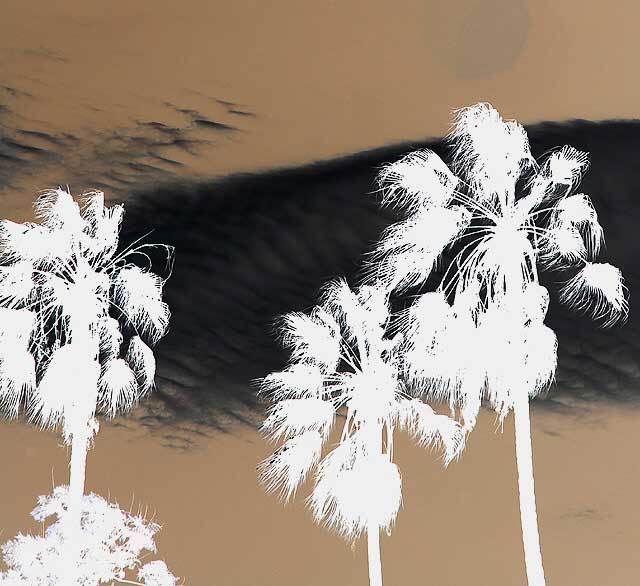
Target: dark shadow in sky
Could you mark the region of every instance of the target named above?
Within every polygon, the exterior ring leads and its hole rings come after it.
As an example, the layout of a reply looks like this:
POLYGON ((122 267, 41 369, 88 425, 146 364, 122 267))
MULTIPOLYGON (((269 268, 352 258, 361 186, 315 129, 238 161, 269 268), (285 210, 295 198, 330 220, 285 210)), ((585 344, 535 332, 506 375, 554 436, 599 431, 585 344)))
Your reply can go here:
MULTIPOLYGON (((259 406, 250 380, 282 367, 287 357, 276 342, 272 326, 275 317, 288 311, 309 309, 315 302, 318 288, 329 279, 344 274, 353 283, 363 255, 393 218, 392 212, 380 210, 372 193, 377 168, 415 148, 430 147, 446 159, 446 149, 441 141, 387 147, 341 159, 301 167, 250 175, 237 175, 213 182, 176 181, 148 189, 135 190, 127 203, 122 242, 128 242, 154 228, 148 240, 176 246, 175 270, 164 291, 172 312, 171 331, 157 346, 158 371, 157 390, 145 404, 144 422, 150 425, 197 423, 221 430, 230 421, 248 421, 259 406)), ((636 258, 640 252, 640 236, 636 230, 640 217, 640 198, 636 195, 635 172, 640 166, 640 121, 547 123, 527 128, 535 157, 565 143, 590 152, 592 164, 579 190, 591 195, 608 239, 605 260, 622 268, 632 295, 629 323, 604 331, 588 320, 552 303, 548 324, 557 332, 560 346, 557 385, 536 405, 567 411, 578 402, 613 401, 631 404, 640 396, 640 334, 633 294, 640 284, 636 258)))
MULTIPOLYGON (((193 109, 180 108, 168 102, 164 105, 170 113, 178 112, 185 117, 178 125, 171 125, 159 120, 135 120, 128 128, 112 128, 84 129, 75 135, 39 126, 37 122, 24 119, 14 108, 10 98, 17 98, 19 90, 6 86, 0 86, 0 189, 20 189, 21 181, 27 176, 46 177, 47 184, 40 187, 46 188, 58 185, 71 185, 74 192, 89 189, 103 189, 110 198, 124 199, 133 187, 139 189, 176 179, 177 173, 189 173, 184 161, 200 154, 241 129, 228 122, 229 116, 222 122, 193 109), (3 92, 7 99, 3 102, 3 92)), ((32 198, 34 194, 28 193, 25 197, 32 198)))
MULTIPOLYGON (((344 275, 353 283, 364 254, 394 217, 391 211, 381 211, 373 194, 376 169, 415 148, 430 147, 447 160, 445 144, 437 141, 392 146, 302 167, 255 174, 241 174, 210 182, 177 178, 184 165, 166 153, 182 150, 196 155, 233 127, 205 118, 199 111, 168 105, 188 116, 185 125, 178 128, 159 121, 140 121, 129 130, 113 130, 88 137, 35 129, 15 115, 8 104, 0 114, 0 189, 26 173, 37 173, 40 166, 80 157, 73 168, 61 164, 59 182, 104 189, 110 196, 127 201, 122 240, 123 244, 153 230, 148 240, 176 246, 175 270, 166 287, 166 297, 173 314, 170 333, 157 346, 158 371, 157 390, 134 415, 150 427, 170 425, 175 429, 202 423, 205 429, 221 429, 235 421, 251 422, 260 407, 250 380, 282 367, 287 357, 278 344, 271 324, 280 313, 311 308, 320 286, 333 277, 344 275), (211 140, 193 132, 206 119, 211 140)), ((578 402, 616 401, 631 404, 639 396, 640 368, 640 333, 634 294, 640 282, 637 260, 640 250, 640 201, 636 194, 635 173, 640 166, 640 122, 546 123, 527 128, 535 157, 566 143, 590 153, 592 163, 580 189, 592 197, 605 231, 608 246, 603 259, 622 268, 631 292, 631 316, 626 326, 600 331, 595 324, 553 303, 548 321, 558 334, 560 344, 557 383, 545 400, 536 400, 536 405, 570 412, 578 402)))

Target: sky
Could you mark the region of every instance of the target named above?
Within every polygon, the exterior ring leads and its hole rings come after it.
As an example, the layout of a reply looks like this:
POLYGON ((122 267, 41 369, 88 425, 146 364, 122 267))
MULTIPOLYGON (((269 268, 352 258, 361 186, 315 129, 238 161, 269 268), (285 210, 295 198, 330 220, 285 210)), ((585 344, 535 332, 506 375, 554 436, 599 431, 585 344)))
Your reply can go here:
MULTIPOLYGON (((300 499, 285 508, 258 486, 254 466, 274 449, 250 426, 242 423, 227 396, 248 391, 239 374, 252 357, 251 335, 262 327, 259 301, 267 295, 256 276, 275 270, 271 298, 278 298, 277 263, 315 268, 314 279, 350 268, 354 255, 382 220, 378 215, 355 227, 343 210, 324 208, 320 192, 301 205, 284 206, 276 220, 296 219, 302 227, 331 222, 331 238, 320 242, 315 232, 281 235, 269 201, 256 201, 245 182, 218 198, 209 181, 229 174, 294 166, 398 143, 416 144, 447 131, 452 109, 488 100, 504 115, 528 124, 546 120, 637 118, 640 83, 636 74, 636 3, 615 1, 604 8, 571 0, 564 2, 498 0, 299 3, 201 0, 93 3, 6 0, 0 25, 0 205, 4 218, 29 220, 31 203, 39 190, 63 183, 75 191, 102 188, 110 201, 149 202, 149 221, 179 216, 178 194, 191 209, 207 211, 181 225, 195 251, 213 241, 209 266, 226 270, 219 284, 196 263, 182 273, 192 277, 178 308, 195 302, 210 321, 202 323, 191 356, 164 351, 159 369, 166 400, 140 407, 133 418, 104 423, 89 456, 86 487, 123 504, 148 505, 164 526, 157 539, 160 554, 187 583, 228 586, 366 584, 366 548, 360 543, 353 552, 336 536, 315 525, 300 499), (215 405, 215 424, 196 427, 187 421, 169 430, 157 425, 173 395, 197 386, 187 413, 215 405), (250 217, 251 235, 243 239, 242 225, 250 217), (164 217, 159 212, 163 200, 170 202, 164 217), (209 346, 219 355, 206 358, 209 346), (229 315, 246 319, 232 324, 229 315)), ((613 339, 587 327, 568 339, 566 373, 580 373, 595 392, 574 394, 556 409, 533 408, 532 433, 542 548, 549 584, 626 584, 637 576, 638 511, 635 500, 640 484, 636 453, 638 415, 632 403, 617 400, 635 394, 627 380, 637 380, 637 345, 622 330, 616 335, 622 349, 598 363, 613 339), (610 367, 625 363, 630 379, 617 377, 610 367)), ((436 457, 400 437, 396 455, 403 475, 404 505, 392 536, 381 539, 386 584, 406 584, 422 580, 445 586, 467 583, 506 585, 524 582, 511 417, 500 434, 492 414, 484 412, 461 461, 443 471, 436 457)), ((37 497, 67 478, 67 453, 58 435, 14 422, 1 425, 7 472, 3 485, 2 539, 38 526, 27 521, 37 497)), ((279 302, 311 303, 314 292, 292 278, 279 302)), ((611 254, 622 255, 624 240, 612 222, 611 254)), ((637 208, 620 215, 614 206, 611 219, 632 219, 637 208)), ((350 192, 331 195, 347 207, 350 192)), ((367 215, 367 206, 354 202, 353 213, 367 215)), ((317 184, 310 174, 303 187, 311 193, 317 184)), ((595 183, 614 191, 606 176, 595 183)), ((270 364, 281 358, 275 342, 270 364)), ((277 180, 290 190, 292 177, 277 180)))

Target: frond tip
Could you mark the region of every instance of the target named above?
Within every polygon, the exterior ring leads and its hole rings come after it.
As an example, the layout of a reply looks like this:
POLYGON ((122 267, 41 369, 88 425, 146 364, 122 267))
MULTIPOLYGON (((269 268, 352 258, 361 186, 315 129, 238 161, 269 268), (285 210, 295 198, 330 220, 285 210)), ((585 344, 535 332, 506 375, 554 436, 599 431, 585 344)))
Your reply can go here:
POLYGON ((382 190, 382 206, 388 205, 411 212, 421 209, 444 206, 449 203, 459 181, 453 174, 439 156, 429 149, 412 152, 395 162, 384 166, 378 174, 377 180, 382 190))
POLYGON ((298 487, 305 479, 310 469, 314 467, 320 460, 323 438, 319 431, 309 430, 288 440, 271 456, 262 462, 258 467, 260 481, 268 492, 275 492, 279 491, 281 499, 286 502, 294 495, 298 487))
POLYGON ((371 454, 362 458, 358 458, 351 465, 330 461, 328 466, 322 467, 314 490, 308 501, 316 521, 325 523, 329 529, 336 529, 348 542, 353 542, 372 525, 391 531, 402 503, 401 476, 398 467, 384 454, 371 454))
POLYGON ((579 311, 590 313, 594 319, 602 322, 603 327, 609 327, 620 321, 624 322, 627 318, 629 309, 627 295, 627 291, 621 271, 617 268, 607 263, 586 263, 584 267, 560 289, 560 301, 579 311))

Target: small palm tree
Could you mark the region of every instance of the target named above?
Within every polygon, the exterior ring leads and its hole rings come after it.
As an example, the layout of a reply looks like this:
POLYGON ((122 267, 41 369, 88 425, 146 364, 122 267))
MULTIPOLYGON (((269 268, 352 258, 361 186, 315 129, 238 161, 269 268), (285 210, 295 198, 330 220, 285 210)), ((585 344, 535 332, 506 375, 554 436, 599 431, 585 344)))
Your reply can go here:
POLYGON ((290 499, 313 467, 317 467, 314 489, 308 501, 316 520, 336 529, 347 541, 354 543, 363 532, 367 533, 370 583, 374 586, 382 585, 379 537, 381 527, 390 532, 401 504, 401 479, 399 470, 393 462, 393 435, 395 426, 407 429, 422 446, 436 444, 445 447, 445 465, 459 453, 463 446, 460 426, 447 416, 437 414, 426 404, 406 394, 399 376, 399 356, 396 351, 401 336, 390 339, 385 336, 390 315, 384 292, 368 285, 353 292, 343 279, 326 285, 321 303, 308 314, 292 313, 283 317, 283 342, 292 352, 291 363, 284 371, 270 374, 261 381, 261 389, 275 401, 261 429, 274 440, 287 439, 279 449, 259 466, 261 480, 269 491, 279 490, 284 501, 290 499), (341 408, 347 412, 339 444, 321 460, 321 453, 341 408))
POLYGON ((548 291, 539 284, 539 270, 574 272, 560 289, 559 300, 581 311, 589 311, 604 327, 625 319, 629 308, 620 270, 608 264, 593 262, 602 245, 603 233, 588 195, 571 193, 588 165, 588 155, 567 146, 552 153, 539 167, 531 155, 525 130, 515 121, 504 121, 489 104, 480 104, 459 111, 451 136, 454 147, 454 175, 436 154, 427 150, 415 152, 384 168, 379 175, 383 205, 393 205, 407 212, 406 218, 388 228, 366 264, 365 282, 371 278, 384 284, 388 292, 425 284, 441 262, 443 253, 458 244, 437 290, 423 295, 403 314, 398 326, 404 334, 405 375, 411 384, 431 399, 447 399, 452 407, 461 406, 467 432, 472 429, 484 395, 488 398, 502 420, 510 410, 514 410, 521 516, 528 584, 543 585, 544 579, 536 515, 528 401, 549 385, 555 377, 557 342, 554 332, 544 325, 549 299, 548 291), (518 182, 525 171, 530 176, 522 194, 518 182))
MULTIPOLYGON (((146 257, 143 245, 116 254, 123 206, 105 207, 103 192, 90 192, 84 196, 81 207, 66 190, 58 189, 39 196, 34 207, 38 223, 16 224, 5 219, 0 223, 0 298, 2 325, 0 336, 0 402, 9 416, 16 416, 24 401, 29 419, 43 427, 53 427, 62 422, 65 442, 72 445, 68 521, 70 531, 78 530, 80 522, 80 504, 84 489, 86 457, 89 444, 98 428, 95 412, 100 407, 110 416, 127 409, 153 387, 155 362, 151 348, 141 339, 154 344, 167 330, 170 311, 161 298, 164 281, 153 273, 127 261, 134 253, 146 257), (123 341, 121 321, 131 334, 123 359, 121 352, 123 341)), ((173 249, 165 247, 169 258, 173 249)))

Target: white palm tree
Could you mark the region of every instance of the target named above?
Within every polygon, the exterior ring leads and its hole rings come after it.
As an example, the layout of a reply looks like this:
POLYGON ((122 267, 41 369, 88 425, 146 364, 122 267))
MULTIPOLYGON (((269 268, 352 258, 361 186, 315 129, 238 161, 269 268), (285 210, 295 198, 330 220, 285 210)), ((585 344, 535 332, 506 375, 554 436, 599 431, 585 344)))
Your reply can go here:
POLYGON ((274 402, 261 429, 275 440, 285 439, 284 445, 259 466, 261 480, 269 491, 279 490, 284 501, 293 496, 312 468, 317 467, 314 489, 308 501, 316 521, 325 523, 352 543, 367 532, 370 585, 380 586, 382 582, 379 536, 381 527, 390 532, 401 504, 401 479, 399 470, 393 462, 393 435, 395 426, 407 429, 423 447, 434 444, 444 447, 445 465, 458 455, 463 446, 463 436, 459 424, 446 416, 437 414, 426 404, 407 395, 399 375, 399 355, 395 352, 401 337, 385 338, 389 312, 385 292, 366 285, 354 293, 343 279, 326 285, 321 303, 308 314, 292 313, 283 317, 283 342, 291 351, 291 363, 284 371, 270 374, 261 381, 261 392, 268 393, 274 402), (321 454, 340 409, 344 409, 346 416, 339 444, 321 460, 321 454))
POLYGON ((398 325, 405 336, 406 376, 426 397, 448 400, 452 407, 461 406, 467 432, 472 429, 484 395, 503 419, 510 410, 514 410, 521 516, 528 584, 543 585, 544 579, 536 516, 528 400, 549 385, 555 376, 557 342, 554 332, 543 324, 550 299, 547 290, 539 284, 539 270, 570 270, 575 274, 560 289, 559 300, 578 310, 587 311, 605 327, 626 318, 628 307, 621 271, 609 264, 593 262, 602 245, 603 233, 588 195, 572 193, 588 164, 588 155, 567 146, 552 153, 539 167, 532 157, 525 130, 515 121, 504 121, 489 104, 480 104, 459 111, 450 137, 454 147, 454 175, 433 151, 417 151, 384 168, 379 175, 383 205, 392 205, 406 212, 406 217, 386 230, 366 266, 366 278, 383 283, 389 292, 427 283, 442 258, 442 253, 455 243, 459 245, 437 289, 420 297, 404 314, 398 325), (522 193, 518 180, 526 172, 530 173, 522 193))
MULTIPOLYGON (((116 254, 123 206, 105 207, 103 192, 85 193, 81 207, 66 190, 58 189, 40 195, 34 207, 38 223, 17 224, 6 220, 0 222, 0 297, 2 324, 0 338, 0 401, 7 415, 15 416, 24 401, 29 419, 44 427, 53 427, 62 422, 65 443, 71 444, 69 507, 69 531, 78 530, 81 498, 84 492, 86 457, 90 442, 98 428, 95 409, 102 408, 108 416, 127 409, 152 388, 156 364, 151 349, 142 338, 153 344, 168 330, 169 310, 161 298, 164 281, 153 273, 127 261, 135 253, 149 260, 142 245, 116 254), (120 330, 121 321, 132 332, 125 354, 121 356, 123 336, 120 330)), ((172 249, 165 247, 168 256, 172 257, 172 249)))

